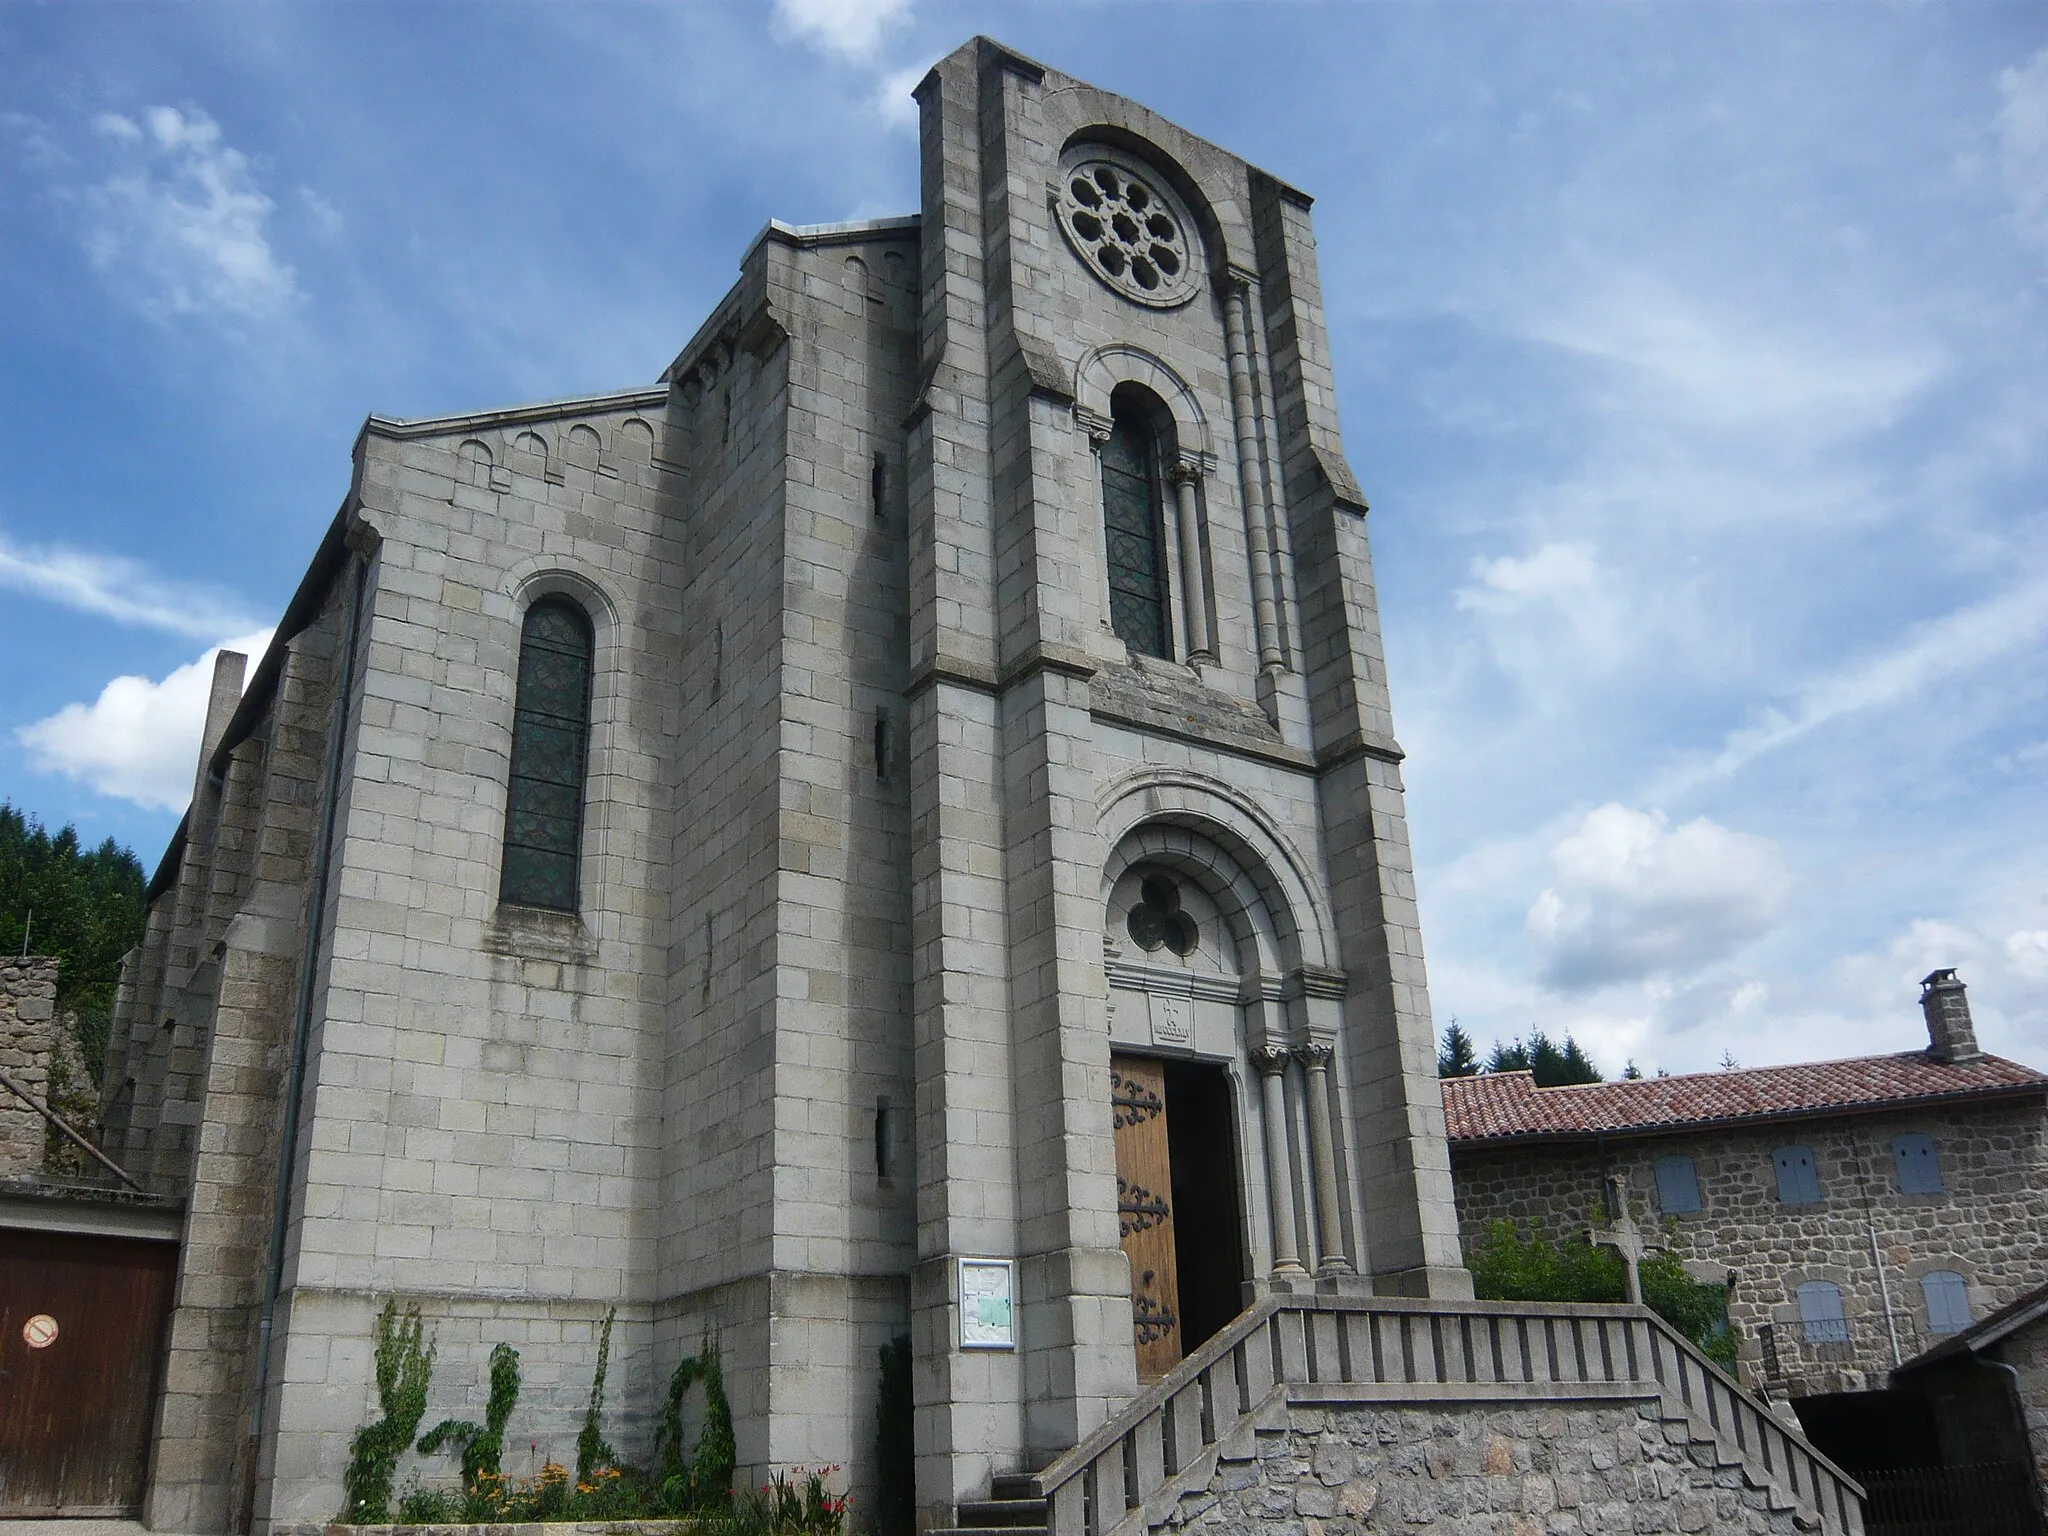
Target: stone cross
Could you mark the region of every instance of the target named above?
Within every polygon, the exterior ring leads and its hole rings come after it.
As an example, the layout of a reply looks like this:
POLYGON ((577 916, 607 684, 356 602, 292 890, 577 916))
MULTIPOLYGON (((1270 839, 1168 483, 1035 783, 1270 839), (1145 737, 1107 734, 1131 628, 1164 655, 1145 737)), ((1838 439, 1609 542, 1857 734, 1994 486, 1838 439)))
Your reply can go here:
POLYGON ((1612 1247, 1618 1251, 1624 1264, 1626 1300, 1637 1305, 1643 1302, 1639 1266, 1646 1247, 1640 1228, 1629 1212, 1627 1182, 1625 1175, 1610 1173, 1606 1178, 1608 1208, 1614 1214, 1606 1227, 1589 1229, 1588 1238, 1595 1245, 1612 1247))

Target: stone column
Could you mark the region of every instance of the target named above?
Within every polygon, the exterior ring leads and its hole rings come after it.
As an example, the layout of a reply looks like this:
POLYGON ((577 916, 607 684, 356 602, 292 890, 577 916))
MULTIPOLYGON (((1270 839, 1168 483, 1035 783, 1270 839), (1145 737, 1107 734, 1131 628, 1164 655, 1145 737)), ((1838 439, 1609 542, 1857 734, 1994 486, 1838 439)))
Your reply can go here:
MULTIPOLYGON (((1076 424, 1086 433, 1094 466, 1094 490, 1099 503, 1101 483, 1101 453, 1110 440, 1113 422, 1082 406, 1075 406, 1074 413, 1076 424)), ((1106 521, 1098 515, 1095 530, 1097 550, 1097 574, 1100 585, 1099 626, 1105 633, 1114 634, 1107 544, 1108 532, 1106 521)))
POLYGON ((1305 1273, 1299 1256, 1284 1076, 1290 1056, 1284 1048, 1262 1047, 1252 1052, 1252 1060, 1261 1077, 1269 1204, 1272 1210, 1275 1275, 1292 1275, 1305 1273))
POLYGON ((1353 1264, 1343 1252, 1343 1233, 1329 1094, 1328 1067, 1334 1053, 1330 1044, 1313 1041, 1295 1053, 1304 1066, 1306 1077, 1312 1178, 1318 1228, 1317 1273, 1351 1274, 1353 1264))
POLYGON ((1246 307, 1250 288, 1249 276, 1234 269, 1223 302, 1240 484, 1249 546, 1257 645, 1261 667, 1283 668, 1284 660, 1278 640, 1269 521, 1259 460, 1257 417, 1246 307))
POLYGON ((1209 623, 1203 575, 1197 486, 1203 472, 1198 465, 1184 459, 1174 465, 1170 477, 1175 490, 1182 587, 1181 610, 1186 632, 1184 659, 1190 662, 1215 660, 1209 639, 1209 623))

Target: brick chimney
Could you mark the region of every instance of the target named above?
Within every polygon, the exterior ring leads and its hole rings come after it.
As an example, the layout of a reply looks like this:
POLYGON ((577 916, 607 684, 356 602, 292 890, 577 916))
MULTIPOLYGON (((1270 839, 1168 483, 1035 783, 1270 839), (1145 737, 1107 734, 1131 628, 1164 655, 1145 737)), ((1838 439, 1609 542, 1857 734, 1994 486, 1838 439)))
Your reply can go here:
POLYGON ((1930 1040, 1929 1056, 1942 1064, 1961 1064, 1981 1059, 1982 1055, 1975 1036, 1964 985, 1954 969, 1939 969, 1923 978, 1921 1002, 1930 1040))

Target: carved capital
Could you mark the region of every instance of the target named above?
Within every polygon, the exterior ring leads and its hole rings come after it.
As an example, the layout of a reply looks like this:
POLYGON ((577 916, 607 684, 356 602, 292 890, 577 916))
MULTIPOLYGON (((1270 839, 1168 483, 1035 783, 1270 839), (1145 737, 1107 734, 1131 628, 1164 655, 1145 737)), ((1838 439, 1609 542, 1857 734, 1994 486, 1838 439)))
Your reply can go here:
POLYGON ((1311 1041, 1296 1048, 1292 1054, 1311 1072, 1318 1072, 1326 1069, 1334 1057, 1334 1048, 1329 1042, 1311 1041))
POLYGON ((1254 1049, 1250 1054, 1255 1067, 1263 1076, 1277 1076, 1285 1070, 1291 1054, 1284 1046, 1266 1045, 1254 1049))
POLYGON ((1168 470, 1168 478, 1176 486, 1198 484, 1204 477, 1205 471, 1199 461, 1188 457, 1179 457, 1168 470))
POLYGON ((1072 409, 1076 424, 1088 436, 1092 449, 1099 449, 1109 441, 1113 426, 1112 420, 1088 407, 1076 404, 1072 409))

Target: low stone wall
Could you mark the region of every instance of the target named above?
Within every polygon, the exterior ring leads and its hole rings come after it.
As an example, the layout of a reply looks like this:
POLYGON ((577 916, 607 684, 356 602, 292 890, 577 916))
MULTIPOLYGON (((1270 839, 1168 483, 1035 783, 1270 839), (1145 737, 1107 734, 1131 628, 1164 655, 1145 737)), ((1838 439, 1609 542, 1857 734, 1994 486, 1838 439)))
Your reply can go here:
MULTIPOLYGON (((46 1095, 59 963, 55 957, 0 958, 0 1068, 41 1102, 46 1095)), ((47 1122, 12 1093, 0 1088, 0 1178, 31 1176, 43 1171, 47 1122)))
POLYGON ((1638 1532, 1792 1533, 1792 1511, 1772 1511, 1763 1490, 1749 1486, 1739 1467, 1717 1467, 1711 1447, 1694 1446, 1684 1423, 1666 1424, 1655 1400, 1579 1408, 1485 1404, 1405 1405, 1400 1408, 1293 1408, 1285 1430, 1261 1430, 1255 1460, 1221 1460, 1205 1491, 1183 1497, 1171 1525, 1190 1533, 1257 1533, 1261 1536, 1366 1536, 1428 1526, 1462 1536, 1549 1536, 1553 1533, 1638 1532))

